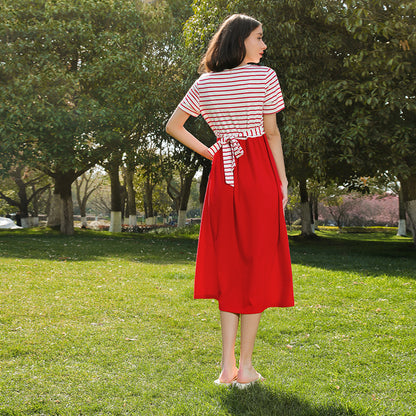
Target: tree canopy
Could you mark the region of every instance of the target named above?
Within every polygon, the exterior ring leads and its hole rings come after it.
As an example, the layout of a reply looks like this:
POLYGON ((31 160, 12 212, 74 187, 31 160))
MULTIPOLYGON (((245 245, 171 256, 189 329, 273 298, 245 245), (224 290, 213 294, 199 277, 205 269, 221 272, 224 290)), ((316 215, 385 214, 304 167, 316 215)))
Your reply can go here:
MULTIPOLYGON (((378 174, 388 171, 400 179, 409 191, 408 201, 416 200, 416 139, 415 135, 416 105, 416 62, 415 1, 355 1, 337 2, 331 1, 245 0, 223 1, 194 0, 194 14, 184 27, 189 45, 202 53, 210 37, 224 18, 231 13, 245 13, 253 16, 263 23, 265 41, 268 46, 265 64, 275 69, 281 82, 287 108, 279 117, 279 125, 283 134, 283 143, 289 176, 300 181, 310 178, 326 181, 337 180, 341 183, 351 178, 378 174)), ((409 204, 408 212, 416 226, 416 212, 409 204)))
MULTIPOLYGON (((324 183, 353 181, 357 177, 387 174, 400 180, 409 215, 416 228, 416 3, 410 0, 348 0, 341 2, 330 0, 195 0, 192 4, 193 15, 188 0, 163 0, 149 3, 135 0, 47 0, 4 0, 0 12, 0 168, 3 173, 24 165, 41 170, 54 179, 56 194, 65 208, 69 198, 71 183, 94 164, 117 160, 133 169, 140 164, 142 172, 156 169, 173 170, 178 166, 192 175, 198 163, 182 146, 164 134, 164 123, 198 74, 196 69, 210 38, 224 18, 234 12, 252 15, 263 23, 265 43, 269 46, 263 63, 277 70, 287 107, 278 117, 289 176, 298 183, 302 195, 307 197, 306 180, 314 179, 324 183), (163 161, 143 158, 150 142, 168 156, 163 161)), ((213 137, 200 120, 189 123, 201 140, 211 145, 213 137)), ((68 224, 70 219, 62 207, 63 222, 68 224)))

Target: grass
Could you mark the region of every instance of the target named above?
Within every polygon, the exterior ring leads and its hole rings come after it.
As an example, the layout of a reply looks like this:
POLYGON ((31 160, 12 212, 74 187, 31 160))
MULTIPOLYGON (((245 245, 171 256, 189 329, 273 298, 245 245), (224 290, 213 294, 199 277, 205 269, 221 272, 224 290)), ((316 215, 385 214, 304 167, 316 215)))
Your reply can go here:
POLYGON ((213 383, 219 372, 220 350, 220 331, 217 303, 210 300, 193 300, 193 274, 197 240, 196 228, 188 232, 137 235, 82 231, 70 238, 46 230, 0 231, 0 416, 13 415, 234 415, 335 416, 414 415, 416 411, 416 330, 416 253, 409 238, 400 238, 388 233, 353 234, 323 230, 316 241, 306 241, 291 235, 291 245, 296 303, 295 308, 266 310, 260 324, 254 358, 256 367, 266 378, 265 382, 246 391, 216 387, 213 383))

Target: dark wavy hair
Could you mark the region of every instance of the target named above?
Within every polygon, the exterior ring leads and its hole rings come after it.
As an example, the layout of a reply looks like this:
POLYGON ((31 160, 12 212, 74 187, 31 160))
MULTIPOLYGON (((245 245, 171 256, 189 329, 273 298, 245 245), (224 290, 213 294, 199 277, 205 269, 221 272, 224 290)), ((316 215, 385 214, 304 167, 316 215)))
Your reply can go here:
POLYGON ((241 14, 234 14, 227 18, 221 25, 209 43, 207 51, 201 61, 199 68, 199 73, 208 72, 220 72, 226 69, 234 68, 241 64, 244 59, 246 52, 244 41, 261 23, 253 18, 249 16, 241 14))

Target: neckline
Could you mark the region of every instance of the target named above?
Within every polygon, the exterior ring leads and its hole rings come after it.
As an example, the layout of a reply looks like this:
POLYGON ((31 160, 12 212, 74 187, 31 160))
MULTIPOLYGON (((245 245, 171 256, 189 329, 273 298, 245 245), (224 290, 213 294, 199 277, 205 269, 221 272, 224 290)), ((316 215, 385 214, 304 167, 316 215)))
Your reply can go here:
POLYGON ((241 69, 249 66, 253 64, 247 63, 247 64, 238 66, 237 67, 225 69, 224 71, 229 71, 241 69))

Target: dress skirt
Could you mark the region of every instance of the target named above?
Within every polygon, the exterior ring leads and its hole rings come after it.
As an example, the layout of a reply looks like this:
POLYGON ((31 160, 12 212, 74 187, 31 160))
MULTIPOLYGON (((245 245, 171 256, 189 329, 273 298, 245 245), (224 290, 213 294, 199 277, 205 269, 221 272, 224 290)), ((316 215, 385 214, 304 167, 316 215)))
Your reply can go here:
POLYGON ((239 141, 244 153, 236 162, 234 173, 234 187, 225 183, 222 149, 217 152, 214 158, 206 192, 202 216, 197 256, 194 292, 194 299, 209 298, 218 300, 220 311, 245 314, 258 313, 269 307, 289 307, 294 305, 290 255, 282 202, 281 184, 267 138, 263 136, 239 141))

